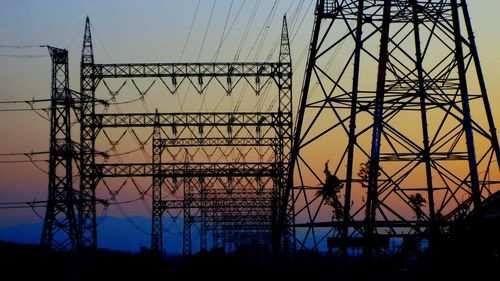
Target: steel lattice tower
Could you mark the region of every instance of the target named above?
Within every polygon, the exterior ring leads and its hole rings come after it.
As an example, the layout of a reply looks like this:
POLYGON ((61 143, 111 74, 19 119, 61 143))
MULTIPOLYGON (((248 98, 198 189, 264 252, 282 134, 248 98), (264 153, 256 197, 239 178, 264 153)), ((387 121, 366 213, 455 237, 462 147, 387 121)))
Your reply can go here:
POLYGON ((78 231, 75 213, 76 197, 73 189, 72 164, 74 157, 74 153, 73 144, 71 138, 71 113, 73 101, 69 87, 68 58, 68 51, 52 47, 48 47, 52 61, 52 87, 50 114, 50 144, 49 169, 48 200, 41 240, 41 244, 56 250, 72 250, 76 249, 78 231))
POLYGON ((432 242, 452 230, 454 223, 480 207, 482 201, 498 189, 500 149, 471 23, 465 0, 319 0, 316 5, 315 20, 299 111, 290 170, 295 172, 295 225, 297 229, 297 245, 301 248, 320 249, 328 239, 329 248, 343 249, 362 245, 370 255, 375 246, 384 246, 387 237, 403 236, 405 244, 415 236, 432 242))

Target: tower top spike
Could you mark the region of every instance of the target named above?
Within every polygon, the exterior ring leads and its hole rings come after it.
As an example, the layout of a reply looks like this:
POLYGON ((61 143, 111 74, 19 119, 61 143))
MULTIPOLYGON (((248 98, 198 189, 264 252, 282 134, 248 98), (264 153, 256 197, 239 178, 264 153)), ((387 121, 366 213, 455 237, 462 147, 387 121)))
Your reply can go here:
POLYGON ((81 64, 93 64, 94 62, 93 48, 92 46, 91 27, 89 18, 87 15, 86 20, 84 34, 81 59, 81 64))
POLYGON ((283 17, 283 21, 281 38, 280 51, 279 62, 282 63, 291 63, 291 57, 289 39, 288 28, 287 24, 286 13, 283 17))

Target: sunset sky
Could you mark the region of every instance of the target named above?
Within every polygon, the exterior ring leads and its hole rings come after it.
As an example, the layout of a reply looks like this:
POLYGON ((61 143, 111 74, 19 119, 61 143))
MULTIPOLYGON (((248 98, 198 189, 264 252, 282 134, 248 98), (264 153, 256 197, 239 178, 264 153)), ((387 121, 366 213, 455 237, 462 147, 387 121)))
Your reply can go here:
MULTIPOLYGON (((15 1, 2 1, 0 14, 0 101, 43 99, 50 97, 50 59, 45 48, 4 48, 8 46, 31 46, 48 45, 68 49, 70 58, 70 87, 79 90, 79 68, 82 36, 85 17, 89 15, 92 25, 93 39, 96 63, 137 62, 210 62, 217 58, 220 62, 244 61, 276 61, 278 54, 275 47, 280 35, 282 16, 286 13, 288 17, 294 67, 294 87, 293 92, 294 110, 297 109, 312 26, 315 0, 164 0, 136 1, 132 0, 86 1, 54 1, 19 0, 15 1)), ((469 6, 495 121, 498 128, 500 121, 500 16, 500 0, 469 0, 469 6)), ((41 117, 30 111, 0 111, 2 135, 0 139, 0 154, 21 153, 33 151, 48 151, 49 123, 41 117)), ((47 175, 38 169, 47 170, 47 163, 37 162, 38 168, 29 163, 6 164, 1 161, 28 160, 22 156, 0 156, 0 202, 45 200, 47 195, 47 175)), ((29 209, 0 209, 0 227, 21 224, 35 223, 41 220, 29 209)), ((0 104, 0 109, 29 108, 26 104, 0 104)), ((48 160, 48 155, 38 155, 33 159, 48 160)), ((34 107, 46 107, 45 103, 34 107)), ((44 209, 37 209, 42 215, 44 209)))

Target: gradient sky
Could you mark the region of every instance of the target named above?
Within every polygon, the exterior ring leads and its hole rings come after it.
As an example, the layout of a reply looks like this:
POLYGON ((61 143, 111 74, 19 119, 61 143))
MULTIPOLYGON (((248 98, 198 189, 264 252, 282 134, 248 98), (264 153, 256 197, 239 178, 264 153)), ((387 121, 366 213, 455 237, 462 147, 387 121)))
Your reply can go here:
MULTIPOLYGON (((297 105, 305 62, 304 55, 309 42, 313 19, 314 0, 283 0, 277 1, 259 0, 202 0, 190 38, 182 58, 180 58, 197 5, 198 0, 160 0, 137 1, 130 0, 86 1, 69 1, 3 0, 0 12, 0 45, 50 45, 68 49, 70 53, 70 87, 78 90, 79 65, 84 19, 88 15, 92 21, 96 61, 100 63, 119 62, 152 62, 211 61, 217 50, 230 6, 229 25, 234 21, 234 25, 223 44, 219 53, 218 61, 233 61, 235 57, 247 24, 251 21, 252 9, 256 7, 256 15, 252 22, 248 37, 241 50, 240 60, 252 60, 265 61, 280 33, 282 15, 288 11, 292 41, 292 57, 296 65, 294 77, 294 100, 297 105), (261 53, 257 55, 251 51, 251 46, 263 37, 261 27, 268 34, 261 53), (277 6, 271 21, 267 22, 267 17, 275 2, 277 6), (235 13, 242 7, 238 20, 234 20, 235 13), (211 24, 206 28, 214 4, 211 24), (207 35, 202 50, 201 45, 206 29, 207 35)), ((48 52, 43 48, 22 49, 16 50, 0 48, 0 100, 23 100, 35 98, 48 98, 50 94, 50 62, 48 57, 34 58, 17 58, 5 56, 14 54, 25 55, 44 55, 48 52)), ((497 127, 500 120, 500 51, 500 16, 500 0, 469 0, 469 6, 497 127)), ((0 112, 2 135, 0 142, 0 153, 11 153, 48 150, 49 123, 32 112, 0 112)), ((28 163, 10 165, 0 164, 0 202, 46 200, 47 176, 28 163)), ((38 221, 32 210, 0 210, 0 226, 38 221)), ((0 160, 25 160, 25 157, 2 157, 0 160)), ((1 105, 0 109, 12 108, 12 105, 1 105)), ((42 169, 46 169, 45 163, 39 163, 42 169)), ((271 57, 276 61, 276 53, 271 57)))

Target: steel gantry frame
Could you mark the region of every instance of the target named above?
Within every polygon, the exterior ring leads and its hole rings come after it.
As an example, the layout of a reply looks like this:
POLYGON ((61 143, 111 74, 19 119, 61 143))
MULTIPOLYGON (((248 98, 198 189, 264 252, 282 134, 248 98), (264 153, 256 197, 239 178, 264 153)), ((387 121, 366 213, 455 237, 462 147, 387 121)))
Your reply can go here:
MULTIPOLYGON (((220 240, 216 233, 218 230, 227 232, 233 230, 243 230, 236 225, 244 226, 254 231, 271 232, 271 211, 274 203, 271 191, 263 185, 251 186, 246 186, 240 183, 237 188, 231 187, 230 182, 237 178, 255 178, 259 181, 275 179, 278 174, 278 163, 274 161, 269 163, 262 162, 254 163, 221 163, 212 169, 213 164, 208 164, 206 168, 200 168, 196 174, 192 167, 204 164, 185 161, 184 163, 176 164, 177 168, 170 168, 161 161, 161 156, 165 148, 174 146, 187 147, 200 147, 214 145, 219 147, 232 146, 269 147, 277 152, 279 141, 278 137, 261 139, 257 138, 221 139, 206 139, 198 142, 186 139, 180 142, 158 137, 153 140, 153 161, 159 172, 154 177, 154 186, 163 184, 163 180, 168 177, 176 177, 187 178, 194 174, 198 176, 187 180, 184 185, 183 200, 161 200, 161 193, 157 197, 160 206, 157 221, 161 224, 161 215, 165 210, 174 209, 182 209, 184 213, 184 240, 183 251, 184 255, 190 255, 192 250, 191 244, 191 228, 196 219, 201 222, 200 236, 201 240, 200 249, 207 249, 207 234, 209 230, 213 232, 214 246, 229 248, 227 244, 220 240), (226 179, 221 189, 208 189, 204 186, 213 186, 213 184, 204 179, 218 180, 226 179)), ((161 240, 161 233, 157 233, 156 238, 161 240)), ((160 225, 155 229, 162 230, 160 225)), ((161 241, 153 241, 161 244, 161 241)), ((158 186, 157 190, 162 190, 158 186)))
POLYGON ((482 200, 498 190, 500 149, 468 10, 466 0, 317 0, 314 25, 295 133, 290 172, 297 175, 295 182, 289 181, 289 187, 295 189, 295 224, 300 248, 324 249, 327 241, 330 247, 345 253, 347 248, 363 245, 366 254, 371 256, 380 236, 386 237, 415 235, 432 243, 441 236, 449 233, 453 223, 480 206, 482 200))
MULTIPOLYGON (((171 208, 189 209, 195 207, 199 210, 200 216, 193 216, 186 212, 185 228, 188 229, 193 221, 201 218, 202 231, 221 229, 238 230, 236 215, 240 209, 249 209, 247 204, 239 205, 246 200, 267 206, 253 209, 260 218, 238 218, 247 229, 263 227, 273 233, 272 248, 275 253, 279 254, 283 245, 289 245, 293 234, 289 229, 291 219, 285 211, 278 213, 277 209, 290 207, 285 191, 288 176, 292 135, 292 70, 286 17, 283 22, 279 62, 265 63, 150 63, 128 64, 98 64, 94 62, 90 23, 87 17, 81 59, 81 82, 80 139, 81 143, 80 160, 79 241, 83 247, 97 247, 96 202, 96 186, 105 177, 151 177, 153 181, 152 188, 152 222, 151 249, 163 250, 163 236, 162 217, 165 210, 171 208), (217 81, 229 96, 237 83, 247 83, 256 95, 261 94, 263 82, 273 81, 277 88, 278 108, 273 112, 225 112, 153 113, 97 113, 94 102, 96 89, 102 80, 116 78, 159 78, 172 94, 176 93, 182 83, 188 83, 202 96, 210 81, 217 81), (147 128, 153 130, 152 163, 97 163, 96 158, 96 141, 101 131, 107 128, 130 128, 134 127, 147 128), (162 159, 162 153, 169 148, 187 148, 196 146, 217 147, 270 147, 274 158, 267 162, 262 159, 234 162, 212 162, 166 161, 162 159), (162 194, 166 179, 182 179, 186 186, 193 185, 196 190, 188 191, 182 203, 164 200, 162 194), (214 184, 234 181, 244 186, 258 186, 257 182, 264 178, 264 190, 243 189, 246 193, 239 193, 234 190, 217 190, 217 197, 211 198, 214 184), (231 209, 214 205, 225 198, 231 209), (162 78, 169 78, 172 83, 168 86, 162 78), (178 132, 187 132, 188 136, 183 136, 178 132), (272 193, 272 201, 267 197, 272 193), (246 138, 242 132, 251 136, 246 138), (244 194, 244 198, 235 197, 244 194), (272 209, 276 214, 270 215, 272 209)), ((191 241, 185 241, 185 249, 190 248, 191 241)), ((187 229, 183 235, 190 240, 187 229)))

